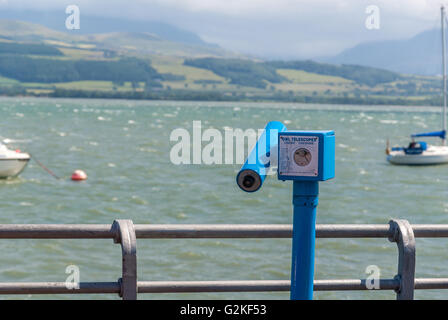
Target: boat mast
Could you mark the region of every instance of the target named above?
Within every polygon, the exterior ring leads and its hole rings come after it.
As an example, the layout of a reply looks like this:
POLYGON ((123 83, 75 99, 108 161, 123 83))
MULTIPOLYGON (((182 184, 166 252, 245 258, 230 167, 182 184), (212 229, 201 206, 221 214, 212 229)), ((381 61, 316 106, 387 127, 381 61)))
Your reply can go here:
MULTIPOLYGON (((442 60, 443 88, 443 129, 446 133, 447 122, 446 117, 447 97, 446 95, 447 91, 446 70, 446 55, 445 51, 446 51, 445 29, 445 10, 443 5, 441 8, 441 17, 442 39, 442 60)), ((445 137, 442 141, 443 145, 446 145, 446 139, 445 137)))

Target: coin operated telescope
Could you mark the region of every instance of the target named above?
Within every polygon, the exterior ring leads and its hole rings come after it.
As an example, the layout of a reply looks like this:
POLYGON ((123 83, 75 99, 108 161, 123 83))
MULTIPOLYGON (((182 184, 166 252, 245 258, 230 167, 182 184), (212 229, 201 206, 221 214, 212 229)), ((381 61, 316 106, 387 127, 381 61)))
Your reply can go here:
MULTIPOLYGON (((333 178, 335 174, 335 138, 334 131, 289 131, 285 129, 277 133, 277 144, 270 143, 271 150, 266 151, 272 156, 273 152, 272 147, 276 147, 278 151, 274 153, 277 157, 278 166, 277 171, 279 180, 293 180, 293 231, 291 277, 291 300, 311 300, 313 296, 315 236, 316 208, 318 204, 319 182, 333 178)), ((244 164, 237 177, 237 182, 245 183, 243 178, 238 179, 248 168, 244 164)), ((252 190, 244 190, 250 192, 258 191, 265 178, 262 178, 261 183, 252 190)), ((267 162, 263 169, 258 171, 258 175, 265 173, 267 162)), ((259 181, 257 176, 253 174, 255 183, 259 181)), ((261 135, 259 142, 264 146, 261 135)), ((253 150, 248 159, 252 156, 253 150)), ((250 176, 248 173, 243 176, 250 176)), ((271 159, 271 163, 276 162, 271 159)), ((247 180, 253 181, 249 177, 247 180)))
POLYGON ((276 121, 271 121, 266 126, 259 138, 256 144, 250 153, 244 164, 240 170, 236 178, 237 185, 244 191, 249 192, 254 192, 260 189, 271 168, 275 168, 277 165, 277 154, 278 134, 287 130, 283 123, 276 121))

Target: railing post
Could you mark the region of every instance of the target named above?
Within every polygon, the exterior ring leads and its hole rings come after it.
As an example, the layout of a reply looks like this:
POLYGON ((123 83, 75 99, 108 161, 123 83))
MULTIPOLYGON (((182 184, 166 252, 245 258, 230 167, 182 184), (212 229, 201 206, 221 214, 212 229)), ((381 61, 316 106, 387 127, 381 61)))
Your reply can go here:
POLYGON ((137 300, 137 267, 136 244, 136 236, 134 226, 132 220, 115 220, 112 225, 112 230, 114 234, 114 243, 120 243, 122 250, 122 278, 119 279, 120 287, 120 296, 125 300, 137 300))
POLYGON ((400 284, 399 289, 396 290, 397 296, 397 300, 413 300, 414 296, 415 280, 415 266, 416 256, 415 239, 412 227, 407 220, 393 219, 389 221, 391 233, 389 240, 392 242, 396 242, 399 250, 398 267, 398 273, 395 278, 399 280, 400 284))

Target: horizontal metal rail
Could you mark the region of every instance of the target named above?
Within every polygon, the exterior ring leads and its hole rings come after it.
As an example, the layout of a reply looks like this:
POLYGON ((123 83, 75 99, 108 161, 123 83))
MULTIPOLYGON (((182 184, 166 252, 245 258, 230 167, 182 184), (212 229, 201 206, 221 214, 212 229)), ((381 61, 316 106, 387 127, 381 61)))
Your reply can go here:
MULTIPOLYGON (((292 238, 292 225, 278 224, 255 225, 249 224, 236 225, 232 224, 212 224, 196 225, 192 224, 170 225, 135 225, 129 220, 116 220, 112 225, 100 224, 96 225, 82 224, 0 224, 0 239, 111 239, 122 245, 123 265, 123 276, 116 282, 82 282, 77 289, 68 288, 64 282, 0 283, 0 294, 84 294, 117 293, 125 299, 136 299, 136 293, 203 292, 245 292, 290 291, 290 281, 286 280, 201 281, 137 281, 137 272, 136 239, 192 239, 215 238, 244 239, 255 238, 292 238)), ((386 238, 397 243, 399 250, 399 273, 394 279, 379 279, 379 290, 396 290, 398 299, 413 299, 413 289, 448 289, 448 278, 432 279, 415 279, 415 237, 435 238, 448 237, 448 225, 421 224, 411 225, 406 220, 392 220, 387 224, 326 224, 316 226, 316 238, 386 238)), ((314 291, 351 290, 369 290, 366 281, 362 279, 350 279, 346 280, 314 280, 314 291)))
MULTIPOLYGON (((268 224, 264 225, 246 224, 237 225, 233 224, 208 224, 200 225, 190 224, 168 225, 157 224, 153 225, 142 225, 136 224, 134 227, 137 238, 148 239, 174 239, 181 238, 185 239, 204 238, 292 238, 292 225, 282 224, 268 224)), ((0 239, 113 239, 115 234, 110 225, 70 224, 63 225, 55 224, 0 224, 0 239)), ((394 234, 389 224, 323 224, 316 226, 316 238, 388 238, 394 234)), ((448 237, 448 225, 417 224, 412 226, 415 238, 431 238, 448 237)))
POLYGON ((29 283, 23 282, 15 282, 13 283, 0 283, 0 294, 89 294, 114 293, 119 294, 121 289, 120 282, 83 282, 79 283, 79 288, 68 288, 66 282, 33 282, 29 283))
MULTIPOLYGON (((138 293, 188 293, 221 292, 285 292, 290 290, 290 281, 286 280, 245 280, 241 281, 137 281, 138 293)), ((120 282, 88 282, 80 283, 78 289, 73 289, 67 288, 65 282, 45 282, 37 283, 0 283, 0 294, 101 294, 120 293, 120 282)), ((348 291, 369 290, 366 285, 366 280, 361 279, 349 279, 345 280, 314 280, 314 291, 348 291)), ((423 279, 415 279, 415 289, 448 289, 448 278, 432 279, 423 279)), ((378 290, 397 290, 400 284, 398 280, 394 279, 381 279, 378 290)))
MULTIPOLYGON (((262 281, 169 281, 147 282, 138 282, 139 293, 164 293, 175 292, 179 293, 198 292, 259 292, 290 291, 290 281, 284 280, 264 280, 262 281)), ((368 290, 366 284, 366 280, 361 280, 354 279, 350 280, 314 280, 314 291, 320 291, 347 290, 368 290)), ((392 279, 380 280, 380 290, 394 290, 398 288, 400 284, 398 280, 392 279)))

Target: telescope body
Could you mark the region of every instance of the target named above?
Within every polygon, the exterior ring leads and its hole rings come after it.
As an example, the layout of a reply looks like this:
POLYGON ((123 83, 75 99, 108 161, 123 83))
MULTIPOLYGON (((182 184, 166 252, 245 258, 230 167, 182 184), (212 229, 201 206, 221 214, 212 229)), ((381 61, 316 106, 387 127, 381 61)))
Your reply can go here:
POLYGON ((240 170, 236 178, 237 185, 244 191, 249 192, 254 192, 260 189, 269 171, 270 167, 278 163, 277 155, 278 155, 278 134, 287 130, 286 126, 280 122, 276 121, 271 121, 266 126, 249 155, 246 161, 240 170))

